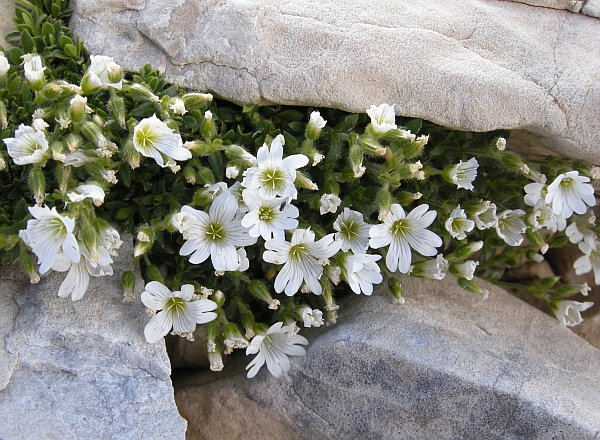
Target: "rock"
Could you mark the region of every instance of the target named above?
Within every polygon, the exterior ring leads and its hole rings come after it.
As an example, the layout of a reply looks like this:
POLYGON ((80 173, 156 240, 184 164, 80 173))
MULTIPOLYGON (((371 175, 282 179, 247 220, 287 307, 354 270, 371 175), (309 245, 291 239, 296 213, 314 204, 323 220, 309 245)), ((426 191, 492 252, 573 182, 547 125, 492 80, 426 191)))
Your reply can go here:
MULTIPOLYGON (((3 343, 0 349, 0 439, 61 438, 136 439, 141 438, 164 439, 185 438, 186 422, 179 415, 175 405, 170 377, 170 367, 164 344, 147 344, 142 331, 148 319, 142 302, 122 303, 121 273, 128 269, 133 248, 131 236, 113 265, 114 277, 92 278, 84 298, 76 302, 58 297, 57 293, 64 275, 55 272, 33 286, 17 267, 2 267, 0 271, 0 329, 3 343)), ((137 289, 138 297, 143 288, 141 284, 137 289)))
POLYGON ((9 33, 16 30, 16 27, 12 20, 14 14, 13 13, 15 5, 15 0, 0 0, 0 10, 5 11, 11 11, 10 13, 6 12, 1 15, 0 20, 0 45, 6 49, 13 46, 8 43, 3 39, 9 33))
POLYGON ((600 18, 600 0, 588 0, 585 4, 581 12, 585 14, 593 17, 600 18))
POLYGON ((223 373, 201 372, 175 381, 176 400, 182 414, 189 422, 188 439, 240 438, 259 439, 281 438, 366 439, 388 438, 453 439, 463 438, 596 439, 600 428, 600 351, 579 338, 552 318, 525 304, 499 288, 485 285, 491 292, 487 300, 464 291, 452 279, 439 282, 400 276, 407 301, 404 306, 392 306, 390 296, 380 286, 372 297, 354 296, 341 301, 339 324, 335 327, 302 332, 310 341, 305 358, 292 358, 290 373, 277 380, 264 368, 252 380, 246 379, 244 367, 252 359, 238 352, 223 373))
MULTIPOLYGON (((539 144, 564 155, 600 162, 600 21, 581 14, 505 1, 451 0, 429 0, 417 8, 409 0, 379 2, 375 9, 370 0, 332 1, 182 0, 176 2, 129 0, 111 1, 77 0, 70 3, 75 10, 69 26, 81 36, 92 54, 112 55, 126 70, 137 70, 148 62, 166 73, 167 79, 190 89, 206 91, 236 103, 308 105, 363 112, 372 104, 394 103, 398 114, 426 119, 455 129, 484 131, 502 128, 525 132, 539 144)), ((570 1, 532 0, 537 4, 567 5, 570 1)), ((526 152, 519 144, 508 146, 526 152)))
POLYGON ((527 4, 533 6, 543 7, 548 8, 557 9, 568 10, 572 12, 580 12, 584 4, 584 0, 510 0, 517 2, 527 4))

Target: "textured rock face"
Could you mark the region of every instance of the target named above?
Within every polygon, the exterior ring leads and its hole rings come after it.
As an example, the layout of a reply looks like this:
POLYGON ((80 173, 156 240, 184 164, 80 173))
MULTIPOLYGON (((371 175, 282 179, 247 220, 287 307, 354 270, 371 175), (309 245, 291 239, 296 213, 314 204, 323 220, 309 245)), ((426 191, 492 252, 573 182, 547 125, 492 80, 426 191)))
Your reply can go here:
POLYGON ((356 439, 396 438, 443 439, 483 438, 490 439, 520 438, 527 439, 596 439, 600 428, 600 352, 562 326, 555 320, 497 288, 492 287, 490 297, 485 300, 461 290, 453 280, 425 281, 401 276, 407 302, 404 306, 392 306, 390 297, 380 289, 373 297, 355 296, 342 303, 337 327, 302 332, 310 341, 306 358, 293 358, 291 372, 277 381, 264 369, 252 380, 246 379, 243 369, 252 357, 239 356, 220 374, 205 372, 182 379, 176 386, 176 399, 182 415, 189 419, 188 439, 237 438, 242 432, 247 439, 291 438, 356 439))
POLYGON ((13 15, 12 12, 14 10, 15 0, 0 0, 0 8, 3 12, 2 16, 0 19, 0 45, 5 48, 12 47, 4 39, 5 35, 11 32, 16 30, 16 27, 12 20, 13 15))
MULTIPOLYGON (((113 265, 115 276, 92 279, 84 299, 76 302, 56 296, 64 275, 54 273, 35 285, 30 285, 18 267, 2 267, 0 273, 0 404, 0 439, 58 438, 63 439, 96 438, 100 439, 185 438, 186 422, 177 413, 170 378, 170 364, 163 344, 147 344, 142 333, 147 319, 142 302, 124 304, 120 282, 121 273, 130 265, 126 257, 118 257, 113 265)), ((132 254, 131 245, 121 251, 123 256, 132 254)))
MULTIPOLYGON (((237 103, 274 103, 322 106, 362 112, 372 103, 395 103, 397 114, 423 118, 452 128, 481 131, 503 128, 521 131, 526 135, 518 138, 526 145, 542 145, 566 155, 600 162, 600 20, 558 8, 582 2, 528 0, 550 7, 537 7, 515 2, 468 0, 428 0, 419 4, 406 0, 382 1, 374 8, 371 0, 353 0, 342 2, 296 0, 181 0, 170 2, 158 0, 73 0, 75 11, 70 24, 75 33, 81 35, 91 53, 114 56, 126 69, 136 70, 148 62, 166 72, 168 79, 189 88, 208 91, 237 103)), ((593 14, 592 3, 586 10, 593 14)))

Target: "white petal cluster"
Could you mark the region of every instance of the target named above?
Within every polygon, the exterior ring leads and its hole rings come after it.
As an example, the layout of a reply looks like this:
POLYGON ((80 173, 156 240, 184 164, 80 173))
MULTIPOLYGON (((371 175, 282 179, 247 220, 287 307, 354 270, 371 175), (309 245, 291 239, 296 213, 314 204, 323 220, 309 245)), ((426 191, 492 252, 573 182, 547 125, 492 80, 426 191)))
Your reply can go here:
POLYGON ((105 193, 103 189, 97 185, 93 184, 85 184, 77 187, 75 191, 67 194, 68 198, 73 202, 78 202, 82 201, 87 198, 91 198, 93 202, 96 206, 100 206, 104 203, 105 193))
POLYGON ((319 111, 313 111, 310 116, 309 123, 314 129, 320 130, 325 127, 327 121, 321 116, 319 111))
POLYGON ((279 138, 276 138, 272 141, 270 149, 265 143, 257 152, 257 165, 248 169, 244 173, 243 186, 249 189, 258 190, 261 198, 268 200, 277 197, 295 199, 297 196, 297 192, 294 182, 296 178, 296 170, 308 164, 309 160, 307 156, 301 154, 291 155, 283 158, 283 146, 279 138))
POLYGON ((34 90, 39 90, 43 86, 44 78, 44 71, 47 67, 43 67, 41 58, 39 55, 27 54, 22 56, 22 58, 24 61, 23 68, 24 66, 24 73, 26 78, 34 90))
POLYGON ((571 171, 560 175, 548 186, 545 198, 546 203, 552 205, 553 212, 558 215, 562 215, 567 220, 574 212, 578 214, 584 214, 587 210, 587 206, 596 206, 596 200, 594 194, 594 188, 588 182, 591 180, 585 176, 579 176, 578 171, 571 171))
POLYGON ((397 128, 395 121, 395 116, 394 105, 389 105, 385 103, 378 106, 373 105, 366 111, 371 119, 371 127, 374 133, 378 135, 383 135, 389 131, 397 128))
POLYGON ((522 210, 519 209, 515 210, 506 210, 497 216, 498 220, 496 228, 496 231, 499 237, 503 239, 508 245, 514 246, 518 246, 522 243, 524 239, 522 235, 526 231, 527 227, 525 223, 521 218, 526 212, 522 210))
POLYGON ((552 301, 550 305, 558 320, 565 326, 575 326, 580 324, 583 320, 580 314, 580 312, 587 310, 595 303, 591 302, 580 302, 569 300, 559 300, 557 301, 552 301))
POLYGON ((46 206, 34 206, 28 208, 34 218, 27 221, 27 229, 20 231, 19 235, 32 250, 38 258, 39 268, 40 273, 45 273, 53 266, 59 252, 62 251, 69 260, 74 263, 78 263, 80 259, 80 251, 78 243, 73 233, 75 222, 72 218, 59 214, 54 207, 51 209, 46 206))
POLYGON ((8 154, 12 157, 15 164, 19 165, 34 164, 43 162, 45 153, 48 151, 49 145, 43 131, 38 131, 31 127, 21 124, 19 128, 15 131, 15 138, 5 138, 3 142, 7 145, 8 154))
POLYGON ((251 237, 261 237, 266 240, 274 239, 279 242, 285 241, 285 230, 295 229, 298 225, 299 210, 294 206, 286 202, 287 201, 279 196, 269 200, 262 199, 257 190, 245 189, 242 194, 243 200, 249 210, 243 218, 241 223, 243 227, 248 228, 248 232, 251 237))
POLYGON ((437 211, 429 211, 429 205, 425 204, 418 206, 407 215, 400 204, 392 204, 383 224, 372 226, 369 231, 370 239, 369 246, 376 249, 389 245, 386 260, 386 266, 391 272, 399 271, 405 274, 409 271, 412 259, 411 248, 425 256, 433 256, 437 254, 436 247, 442 246, 442 239, 435 233, 426 229, 435 219, 437 211))
POLYGON ((320 214, 323 215, 327 213, 335 213, 340 205, 342 201, 337 195, 324 193, 321 197, 319 202, 320 206, 320 214))
POLYGON ((459 206, 453 210, 450 216, 445 223, 445 229, 449 232, 452 237, 457 239, 462 240, 466 238, 466 233, 470 232, 474 229, 475 225, 474 221, 467 218, 465 211, 459 206))
POLYGON ((322 294, 322 287, 319 280, 323 274, 323 266, 322 261, 331 257, 339 251, 341 244, 334 240, 334 234, 330 234, 315 242, 315 233, 309 229, 296 229, 292 237, 291 242, 271 240, 266 241, 265 246, 266 250, 263 254, 263 259, 267 262, 275 264, 285 264, 276 278, 274 285, 276 292, 280 293, 284 291, 289 296, 294 295, 301 288, 303 281, 310 291, 318 295, 322 294))
POLYGON ((154 115, 152 117, 141 120, 134 129, 133 140, 134 148, 141 154, 146 157, 150 157, 154 158, 158 165, 164 168, 168 165, 168 159, 179 161, 187 160, 192 158, 192 153, 187 149, 183 147, 181 136, 168 127, 168 126, 154 115))
POLYGON ((443 172, 444 177, 452 183, 456 184, 458 188, 462 188, 473 191, 474 189, 472 183, 477 176, 478 163, 475 158, 472 158, 466 162, 460 160, 458 164, 452 165, 445 168, 443 172))
POLYGON ((81 86, 87 93, 91 93, 98 89, 110 87, 119 90, 122 88, 122 80, 112 81, 109 76, 113 75, 118 76, 121 70, 120 66, 116 63, 112 57, 104 56, 95 56, 90 56, 91 63, 82 80, 81 86))
POLYGON ((324 324, 323 317, 323 313, 318 309, 312 309, 308 306, 304 305, 299 308, 296 312, 301 318, 303 322, 304 327, 319 327, 324 324))
POLYGON ((279 378, 284 373, 288 372, 291 367, 288 356, 305 356, 305 349, 299 345, 307 345, 308 341, 305 338, 294 333, 292 328, 288 326, 283 326, 283 322, 277 322, 270 327, 265 334, 255 336, 246 351, 247 355, 259 353, 246 367, 248 371, 247 377, 252 378, 256 375, 262 366, 266 363, 269 371, 274 377, 279 378))
POLYGON ((411 266, 409 271, 409 275, 416 277, 429 279, 442 280, 445 276, 449 267, 449 262, 440 254, 438 254, 435 259, 420 261, 411 266))
POLYGON ((212 311, 217 308, 217 304, 213 301, 206 299, 196 300, 194 293, 194 286, 189 284, 181 285, 181 291, 171 291, 164 285, 156 281, 151 281, 146 286, 141 298, 144 305, 151 311, 161 311, 154 315, 145 327, 144 333, 147 341, 151 343, 157 342, 172 329, 174 334, 182 335, 192 333, 195 329, 197 324, 203 324, 214 320, 218 315, 212 311))
POLYGON ((352 254, 346 256, 344 260, 344 276, 353 292, 357 294, 363 293, 366 295, 371 295, 373 291, 373 284, 380 284, 383 279, 377 261, 381 259, 381 255, 373 255, 363 253, 354 255, 352 254))
POLYGON ((208 213, 194 209, 186 205, 182 207, 180 215, 174 217, 173 224, 177 226, 186 241, 180 250, 180 255, 184 256, 191 255, 189 261, 193 264, 199 264, 211 257, 211 261, 215 270, 220 271, 237 271, 240 266, 240 259, 235 247, 251 245, 255 243, 257 239, 248 234, 248 230, 241 225, 241 220, 237 219, 238 205, 236 197, 229 191, 224 191, 213 200, 208 213))
POLYGON ((338 231, 335 235, 336 241, 341 241, 341 249, 344 253, 350 250, 355 254, 365 253, 369 245, 369 230, 371 225, 364 222, 363 216, 360 212, 352 210, 348 208, 344 208, 344 210, 337 218, 333 225, 334 229, 338 231))
POLYGON ((577 245, 584 255, 578 258, 573 265, 576 275, 581 275, 589 272, 593 270, 595 278, 596 285, 600 285, 600 242, 596 239, 592 244, 582 241, 577 245))

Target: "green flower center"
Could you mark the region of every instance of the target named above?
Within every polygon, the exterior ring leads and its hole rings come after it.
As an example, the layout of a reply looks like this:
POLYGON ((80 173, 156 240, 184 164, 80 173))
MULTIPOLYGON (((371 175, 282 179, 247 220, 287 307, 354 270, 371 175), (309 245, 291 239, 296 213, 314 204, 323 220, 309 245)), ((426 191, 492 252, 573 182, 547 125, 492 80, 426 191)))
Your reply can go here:
POLYGON ((179 315, 185 310, 186 306, 186 302, 184 299, 177 297, 173 297, 166 300, 165 309, 171 314, 174 315, 179 315))
POLYGON ((263 171, 260 179, 263 186, 266 186, 273 190, 281 189, 285 182, 285 176, 282 170, 278 168, 274 169, 268 169, 263 171))
POLYGON ((359 235, 359 229, 358 224, 357 224, 352 220, 348 220, 350 221, 344 222, 340 225, 340 233, 347 239, 351 241, 358 237, 359 235))
POLYGON ((159 134, 149 126, 141 126, 136 132, 135 136, 135 140, 138 146, 144 149, 148 149, 153 147, 155 143, 157 143, 159 139, 159 134))
POLYGON ((571 187, 575 182, 575 181, 573 178, 567 177, 561 181, 560 186, 567 189, 571 187))
POLYGON ((258 211, 258 216, 259 220, 267 222, 270 222, 274 220, 275 216, 274 209, 269 206, 262 206, 258 211))
POLYGON ((308 248, 305 244, 301 243, 291 246, 291 247, 289 251, 289 255, 291 260, 295 262, 298 262, 304 259, 308 256, 308 248))
POLYGON ((217 222, 212 222, 207 225, 205 232, 206 237, 209 241, 216 242, 220 242, 224 240, 226 236, 226 232, 224 227, 221 223, 217 222))
POLYGON ((400 219, 395 221, 392 225, 390 229, 390 232, 394 235, 402 237, 406 237, 411 228, 411 222, 405 219, 400 219))

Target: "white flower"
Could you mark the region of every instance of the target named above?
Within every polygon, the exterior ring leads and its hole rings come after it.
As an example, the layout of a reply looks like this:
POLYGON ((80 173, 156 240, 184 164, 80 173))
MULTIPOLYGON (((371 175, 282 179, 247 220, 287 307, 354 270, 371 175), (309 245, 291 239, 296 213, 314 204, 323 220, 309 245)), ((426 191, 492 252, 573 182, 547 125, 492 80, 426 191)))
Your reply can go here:
POLYGON ((478 163, 476 158, 472 158, 466 162, 460 160, 458 164, 448 166, 443 171, 443 177, 450 182, 457 185, 458 188, 464 188, 473 191, 474 189, 472 183, 475 179, 477 175, 478 163))
POLYGON ((7 145, 8 154, 12 157, 15 164, 20 165, 39 163, 44 160, 44 155, 49 147, 48 141, 45 137, 43 132, 35 130, 34 128, 21 124, 19 128, 15 132, 15 138, 5 138, 3 142, 7 145))
POLYGON ((240 169, 236 166, 230 166, 226 168, 226 172, 225 174, 228 179, 234 179, 239 175, 240 169))
POLYGON ((2 79, 6 74, 10 68, 10 65, 7 58, 5 57, 3 53, 0 53, 0 79, 2 79))
POLYGON ((423 204, 415 208, 407 216, 400 204, 391 204, 389 213, 385 219, 383 224, 372 226, 369 231, 370 239, 369 246, 375 249, 390 245, 386 257, 386 265, 390 271, 394 272, 398 269, 403 273, 409 272, 412 256, 410 248, 425 256, 433 256, 437 254, 436 247, 442 246, 442 239, 436 234, 426 229, 434 221, 437 211, 428 211, 429 205, 423 204))
POLYGON ((144 332, 146 339, 149 343, 157 342, 173 328, 173 333, 180 334, 193 333, 197 324, 203 324, 214 320, 218 315, 211 311, 217 309, 217 304, 211 300, 203 299, 194 301, 194 286, 189 284, 181 285, 181 291, 171 291, 164 285, 156 281, 151 281, 146 285, 145 290, 141 295, 141 299, 144 305, 151 310, 160 312, 153 316, 146 326, 144 332))
POLYGON ((95 206, 100 206, 104 201, 105 194, 103 189, 97 185, 91 184, 85 184, 77 187, 75 191, 67 194, 71 202, 79 202, 87 198, 91 198, 95 206))
POLYGON ((442 280, 445 276, 449 267, 449 262, 440 254, 438 254, 435 259, 420 261, 411 266, 409 271, 409 275, 416 277, 429 279, 442 280))
POLYGON ((545 183, 531 183, 524 186, 525 193, 524 202, 528 205, 537 208, 545 204, 544 200, 546 191, 545 190, 545 183))
POLYGON ((449 268, 450 272, 457 277, 461 278, 465 278, 468 280, 472 280, 477 266, 480 265, 478 261, 469 260, 459 264, 457 263, 452 263, 449 268))
POLYGON ((500 151, 504 151, 506 147, 506 139, 502 137, 499 137, 496 142, 496 148, 500 151))
POLYGON ((313 127, 319 130, 320 130, 325 127, 327 121, 321 116, 319 111, 313 111, 310 116, 309 124, 313 127))
POLYGON ((322 287, 319 281, 323 273, 323 266, 322 261, 336 254, 340 247, 340 243, 334 240, 334 234, 330 234, 315 242, 315 233, 309 229, 297 229, 294 233, 290 242, 285 241, 267 240, 265 244, 266 250, 263 254, 263 259, 267 262, 275 264, 284 264, 284 266, 276 277, 274 285, 276 292, 280 293, 285 290, 286 295, 292 296, 301 288, 303 280, 312 292, 318 295, 322 294, 322 287))
POLYGON ((110 265, 113 261, 104 246, 99 246, 94 251, 94 256, 84 244, 80 244, 81 255, 78 263, 73 262, 63 253, 59 253, 52 267, 53 270, 60 272, 69 271, 66 277, 61 284, 58 294, 59 297, 64 298, 71 296, 73 301, 81 299, 84 295, 89 284, 90 275, 96 277, 113 275, 113 270, 110 265))
POLYGON ((498 220, 496 231, 499 237, 503 239, 508 244, 512 246, 519 246, 523 241, 523 237, 521 234, 525 233, 527 227, 523 220, 519 217, 525 215, 525 211, 518 209, 516 210, 506 210, 497 216, 498 220))
POLYGON ((495 204, 488 201, 481 201, 476 208, 472 214, 472 219, 474 220, 475 224, 479 230, 483 230, 496 227, 498 219, 496 213, 497 208, 495 204))
POLYGON ((580 302, 569 300, 555 300, 550 303, 550 306, 560 323, 566 326, 575 326, 580 324, 583 320, 579 312, 589 309, 595 303, 591 302, 580 302))
POLYGON ((365 253, 369 245, 369 230, 371 225, 364 222, 363 215, 359 212, 350 209, 346 207, 342 213, 337 218, 333 225, 334 229, 338 231, 335 235, 336 241, 341 241, 341 250, 345 252, 351 249, 354 254, 365 253))
POLYGON ((270 327, 264 335, 258 335, 254 337, 246 351, 247 355, 259 353, 246 367, 248 371, 247 377, 250 378, 254 377, 262 366, 266 363, 269 371, 274 377, 278 378, 284 373, 288 372, 291 367, 288 356, 305 356, 305 349, 296 344, 307 345, 308 341, 303 337, 293 333, 293 329, 288 326, 283 326, 283 322, 277 322, 270 327))
POLYGON ((373 255, 363 253, 359 254, 346 256, 344 263, 344 274, 350 287, 354 293, 358 294, 363 293, 366 295, 371 295, 373 291, 373 284, 380 284, 383 278, 380 272, 380 268, 376 262, 381 259, 381 255, 373 255))
POLYGON ((324 324, 323 317, 322 319, 323 313, 318 309, 311 309, 308 305, 303 305, 297 309, 296 313, 300 316, 303 321, 305 327, 319 327, 324 324))
POLYGON ((45 132, 46 130, 49 126, 50 125, 43 120, 44 119, 38 118, 34 118, 32 122, 33 127, 36 131, 45 132))
POLYGON ((565 232, 569 239, 572 244, 577 244, 583 240, 591 246, 594 246, 594 243, 597 236, 592 228, 595 222, 595 217, 593 224, 584 220, 586 219, 581 219, 584 221, 574 221, 566 228, 565 232))
POLYGON ((389 105, 384 103, 378 106, 373 105, 366 111, 371 119, 371 126, 374 133, 378 135, 382 135, 393 129, 396 129, 394 105, 389 105))
POLYGON ((75 152, 65 155, 64 164, 68 166, 80 167, 96 159, 96 157, 92 157, 87 155, 83 150, 76 150, 75 152))
POLYGON ((119 77, 120 67, 114 62, 113 58, 106 56, 95 56, 90 56, 91 63, 84 76, 81 82, 82 91, 87 94, 92 93, 102 88, 111 87, 118 90, 122 89, 122 82, 120 79, 113 82, 108 76, 119 77))
POLYGON ((42 61, 39 55, 27 54, 22 56, 22 58, 24 61, 24 73, 27 79, 30 84, 32 89, 36 90, 40 90, 44 83, 44 70, 47 68, 42 66, 42 61))
POLYGON ((285 235, 284 231, 297 228, 298 222, 299 210, 294 206, 286 202, 286 200, 278 197, 270 200, 265 200, 260 197, 259 191, 255 190, 245 189, 242 193, 243 199, 249 210, 243 218, 241 223, 243 227, 249 228, 249 236, 256 237, 262 236, 266 240, 274 239, 279 242, 285 241, 285 235))
POLYGON ((283 158, 283 147, 279 139, 275 138, 272 143, 270 149, 265 144, 257 151, 257 166, 250 168, 244 172, 243 186, 250 189, 258 189, 262 199, 272 199, 278 196, 285 198, 290 198, 295 199, 297 196, 297 191, 294 184, 296 177, 296 169, 307 165, 309 161, 308 157, 302 154, 292 155, 283 158))
POLYGON ((238 266, 237 271, 242 272, 246 271, 249 267, 249 259, 247 258, 247 254, 244 248, 238 248, 236 251, 238 258, 238 266))
POLYGON ((236 246, 243 246, 255 244, 257 239, 248 235, 248 230, 243 227, 240 220, 235 219, 238 208, 237 200, 230 192, 226 191, 217 196, 213 201, 209 209, 209 214, 196 210, 188 206, 184 206, 181 211, 189 215, 183 235, 186 240, 179 253, 183 256, 191 255, 189 261, 193 264, 199 264, 205 261, 210 256, 214 269, 218 271, 237 271, 240 266, 238 255, 236 251, 236 246))
POLYGON ((475 221, 467 219, 467 216, 464 210, 460 208, 460 204, 458 207, 453 210, 450 216, 445 223, 445 227, 452 237, 457 239, 462 240, 466 238, 466 233, 472 231, 475 226, 475 221))
POLYGON ((600 285, 600 243, 598 240, 594 240, 593 245, 583 241, 578 244, 579 249, 585 254, 576 260, 573 265, 576 275, 581 275, 589 272, 593 270, 595 278, 596 285, 600 285))
POLYGON ((183 147, 181 136, 173 131, 162 121, 154 115, 152 117, 144 119, 138 123, 134 129, 133 138, 133 142, 135 149, 145 157, 153 157, 162 168, 166 167, 167 163, 164 159, 163 155, 174 160, 187 160, 192 158, 191 152, 183 147))
POLYGON ((209 121, 211 121, 213 119, 213 115, 211 111, 210 110, 206 110, 208 111, 205 111, 204 118, 209 121))
POLYGON ((341 203, 341 199, 337 195, 324 193, 320 199, 320 214, 323 215, 327 213, 336 213, 337 209, 341 203))
POLYGON ((574 212, 578 214, 584 214, 587 210, 586 204, 590 206, 596 206, 596 201, 592 185, 585 183, 590 181, 589 177, 579 176, 578 171, 571 171, 560 175, 548 187, 545 202, 552 205, 553 213, 562 215, 566 219, 570 217, 574 212))
POLYGON ((174 104, 170 105, 171 112, 172 111, 176 114, 183 115, 188 112, 187 111, 183 100, 179 98, 175 98, 174 104))
POLYGON ((599 180, 600 178, 600 167, 595 166, 591 168, 590 173, 591 176, 593 180, 599 180))
POLYGON ((564 231, 567 225, 566 219, 562 215, 554 213, 551 207, 542 200, 539 208, 535 209, 528 214, 527 219, 534 230, 545 228, 553 232, 564 231))
POLYGON ((78 243, 73 233, 75 222, 72 218, 61 215, 53 208, 35 206, 28 208, 34 219, 28 220, 26 230, 21 231, 26 238, 26 244, 28 244, 38 259, 40 273, 45 273, 52 267, 60 250, 74 263, 78 263, 80 258, 80 252, 78 243))

